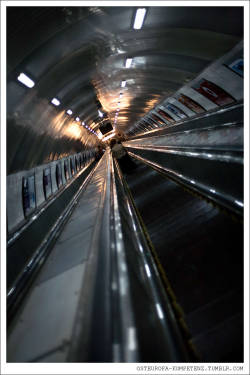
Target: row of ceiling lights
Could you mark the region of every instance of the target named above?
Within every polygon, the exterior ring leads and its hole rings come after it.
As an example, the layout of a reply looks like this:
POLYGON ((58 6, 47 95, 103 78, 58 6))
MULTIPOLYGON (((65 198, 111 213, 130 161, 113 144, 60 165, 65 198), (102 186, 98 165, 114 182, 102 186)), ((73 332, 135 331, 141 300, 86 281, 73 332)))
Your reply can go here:
MULTIPOLYGON (((17 76, 18 81, 25 85, 26 87, 31 88, 35 86, 35 82, 29 77, 24 73, 20 73, 18 77, 17 76)), ((81 124, 89 131, 97 136, 99 135, 87 125, 86 125, 84 121, 82 121, 81 124)), ((52 104, 56 106, 60 106, 61 103, 60 102, 57 98, 53 98, 51 101, 52 104)), ((70 109, 69 108, 66 112, 70 117, 73 113, 74 112, 70 109)), ((76 122, 80 122, 81 121, 78 115, 75 119, 76 122)), ((99 116, 102 117, 103 117, 103 115, 99 110, 99 116)))
MULTIPOLYGON (((143 24, 146 13, 146 8, 138 8, 135 16, 133 28, 136 29, 141 29, 143 24)), ((25 85, 26 87, 31 88, 35 86, 35 82, 29 77, 24 73, 20 73, 18 77, 18 81, 25 85)), ((130 68, 132 63, 132 58, 127 58, 125 64, 125 68, 130 68)), ((117 107, 114 123, 116 126, 117 119, 119 114, 120 108, 119 109, 120 104, 120 100, 118 102, 118 109, 117 107)), ((54 98, 50 101, 53 105, 58 106, 62 103, 56 98, 54 98)), ((88 125, 87 126, 83 120, 81 124, 88 130, 92 133, 96 135, 97 135, 97 133, 91 129, 88 125)), ((73 110, 69 109, 65 112, 70 116, 73 114, 73 110)), ((126 80, 121 81, 121 86, 123 89, 126 85, 126 80)), ((75 119, 76 123, 81 121, 78 115, 75 119)), ((98 110, 99 116, 99 117, 103 117, 102 111, 98 110)), ((122 97, 124 93, 120 93, 119 95, 119 99, 123 98, 122 97)))
MULTIPOLYGON (((136 29, 141 29, 143 25, 144 20, 146 13, 146 8, 138 8, 135 15, 134 23, 133 28, 136 29)), ((117 121, 119 114, 120 109, 119 107, 121 103, 121 99, 124 93, 120 92, 119 97, 119 102, 118 100, 117 107, 114 122, 114 126, 116 126, 117 121)), ((125 62, 125 68, 130 68, 132 64, 133 59, 131 58, 127 58, 125 62)), ((121 88, 124 88, 126 85, 126 80, 122 80, 124 81, 121 81, 121 88)))

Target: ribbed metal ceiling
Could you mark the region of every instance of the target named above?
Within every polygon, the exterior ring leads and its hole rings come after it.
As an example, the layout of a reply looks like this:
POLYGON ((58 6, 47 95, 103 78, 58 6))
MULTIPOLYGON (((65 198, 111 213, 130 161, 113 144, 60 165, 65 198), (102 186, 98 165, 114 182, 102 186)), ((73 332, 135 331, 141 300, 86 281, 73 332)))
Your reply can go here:
MULTIPOLYGON (((119 132, 127 133, 133 128, 133 124, 141 118, 159 102, 173 93, 192 79, 214 60, 229 51, 241 40, 243 33, 243 7, 177 7, 148 7, 144 23, 141 30, 133 30, 133 23, 137 7, 57 7, 9 7, 7 12, 8 16, 8 83, 15 82, 20 71, 26 72, 36 82, 36 96, 49 101, 55 96, 61 103, 59 110, 71 108, 74 116, 79 116, 81 120, 87 122, 95 130, 102 119, 98 117, 98 106, 107 113, 113 125, 116 111, 120 108, 116 126, 119 132), (125 68, 126 58, 132 58, 131 68, 125 68), (126 85, 123 89, 120 83, 126 80, 126 85)), ((10 112, 15 110, 14 105, 10 104, 10 112)))

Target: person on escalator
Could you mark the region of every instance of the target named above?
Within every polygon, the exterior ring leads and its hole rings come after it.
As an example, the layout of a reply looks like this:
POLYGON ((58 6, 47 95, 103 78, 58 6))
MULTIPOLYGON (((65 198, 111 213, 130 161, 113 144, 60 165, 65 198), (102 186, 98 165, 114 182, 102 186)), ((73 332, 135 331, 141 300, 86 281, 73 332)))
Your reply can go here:
POLYGON ((110 147, 112 151, 112 155, 117 159, 119 165, 120 165, 122 172, 127 173, 129 173, 133 171, 134 168, 135 170, 136 165, 131 159, 126 150, 122 145, 120 141, 119 140, 117 141, 114 139, 112 139, 110 143, 110 147))
POLYGON ((105 151, 101 145, 98 145, 97 147, 96 156, 96 160, 99 161, 103 155, 105 151))

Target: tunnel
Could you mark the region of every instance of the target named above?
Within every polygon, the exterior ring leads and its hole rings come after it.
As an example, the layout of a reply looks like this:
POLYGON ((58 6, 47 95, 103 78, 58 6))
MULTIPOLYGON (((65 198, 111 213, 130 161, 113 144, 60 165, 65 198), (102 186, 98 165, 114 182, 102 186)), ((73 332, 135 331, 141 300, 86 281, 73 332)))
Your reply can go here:
POLYGON ((243 152, 244 84, 244 6, 220 5, 167 5, 136 6, 133 2, 121 2, 117 5, 79 6, 56 4, 37 6, 32 1, 29 6, 6 5, 7 83, 6 138, 7 256, 7 363, 244 363, 244 156, 243 152))

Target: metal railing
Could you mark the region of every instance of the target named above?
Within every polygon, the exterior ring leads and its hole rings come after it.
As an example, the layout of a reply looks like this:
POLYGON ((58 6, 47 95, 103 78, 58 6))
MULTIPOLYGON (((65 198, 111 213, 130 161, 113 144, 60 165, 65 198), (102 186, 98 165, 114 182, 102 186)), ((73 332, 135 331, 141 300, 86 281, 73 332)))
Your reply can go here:
POLYGON ((124 187, 121 173, 109 150, 106 154, 105 168, 106 179, 103 191, 98 219, 92 240, 91 260, 88 265, 88 270, 83 282, 81 299, 77 314, 70 353, 67 359, 71 362, 158 362, 181 362, 188 361, 189 355, 170 303, 163 286, 146 239, 129 196, 124 187))
MULTIPOLYGON (((90 239, 87 245, 90 249, 89 255, 81 266, 85 269, 82 277, 76 286, 78 291, 75 311, 67 319, 72 322, 71 332, 65 348, 65 361, 72 362, 185 362, 190 360, 188 349, 180 330, 169 300, 164 288, 148 243, 132 202, 124 184, 123 178, 117 162, 113 160, 111 153, 108 149, 89 178, 90 182, 86 191, 94 191, 98 200, 95 213, 95 219, 90 239)), ((40 247, 28 265, 22 278, 9 295, 10 313, 16 312, 17 302, 21 304, 21 300, 24 294, 30 286, 40 267, 45 261, 52 244, 56 241, 61 230, 82 195, 83 184, 65 211, 60 216, 59 220, 51 230, 50 237, 41 243, 40 247)), ((50 318, 57 319, 57 301, 55 300, 49 307, 50 318)), ((28 316, 32 316, 33 311, 30 304, 25 305, 32 293, 32 287, 24 304, 28 316)), ((34 319, 42 319, 42 306, 36 310, 34 319)), ((10 328, 10 334, 15 331, 16 318, 10 328)), ((47 322, 43 322, 43 332, 48 328, 47 322)), ((29 320, 25 322, 27 331, 29 328, 29 320)), ((25 337, 22 337, 22 345, 26 345, 25 337)), ((44 345, 41 354, 47 352, 44 345)), ((43 357, 39 354, 33 361, 43 357)), ((36 339, 37 332, 30 340, 36 339)), ((65 294, 65 304, 67 304, 67 294, 65 294)), ((81 209, 84 216, 84 204, 81 209)), ((65 327, 70 323, 64 321, 65 327)), ((11 358, 15 358, 14 352, 11 358)), ((46 345, 50 344, 49 340, 46 345)))

